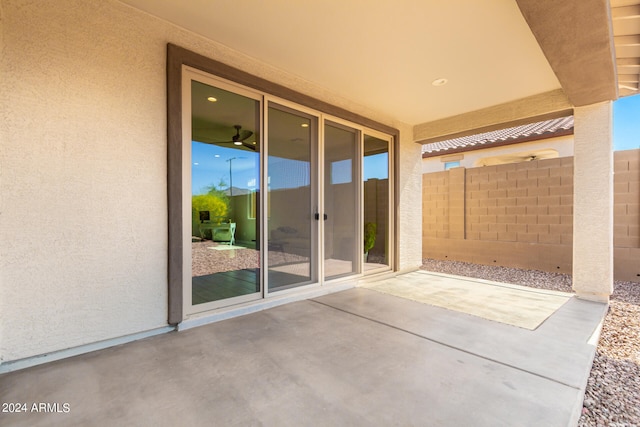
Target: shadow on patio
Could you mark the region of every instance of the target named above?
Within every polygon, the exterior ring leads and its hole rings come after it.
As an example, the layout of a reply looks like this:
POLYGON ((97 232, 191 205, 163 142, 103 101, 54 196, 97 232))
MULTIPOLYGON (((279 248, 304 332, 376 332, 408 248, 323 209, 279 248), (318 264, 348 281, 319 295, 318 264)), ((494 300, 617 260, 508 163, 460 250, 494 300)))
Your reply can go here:
MULTIPOLYGON (((594 355, 600 323, 606 312, 606 305, 566 297, 537 328, 531 330, 440 307, 429 305, 382 291, 379 287, 428 287, 439 279, 423 272, 415 272, 360 287, 176 333, 172 333, 0 376, 0 401, 26 404, 27 413, 0 414, 0 423, 5 426, 30 425, 314 425, 565 426, 575 424, 580 414, 584 389, 594 355), (34 403, 49 403, 54 413, 31 412, 34 403)), ((496 291, 518 292, 516 287, 498 285, 496 291)), ((449 277, 452 287, 469 280, 449 277)))

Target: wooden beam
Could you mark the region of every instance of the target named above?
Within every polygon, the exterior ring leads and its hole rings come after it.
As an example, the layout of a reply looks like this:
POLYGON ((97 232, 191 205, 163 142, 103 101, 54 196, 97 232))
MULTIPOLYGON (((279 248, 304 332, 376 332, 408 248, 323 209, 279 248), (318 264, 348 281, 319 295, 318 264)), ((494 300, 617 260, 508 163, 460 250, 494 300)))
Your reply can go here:
POLYGON ((636 74, 640 73, 640 65, 638 66, 618 66, 617 68, 619 73, 628 74, 636 74))
POLYGON ((562 89, 553 91, 467 113, 417 125, 414 128, 414 141, 423 144, 496 130, 555 118, 564 117, 572 114, 572 107, 562 89))
POLYGON ((640 58, 636 57, 632 57, 634 58, 618 58, 616 59, 616 63, 618 67, 640 67, 640 58))
POLYGON ((637 74, 619 74, 618 77, 618 82, 621 83, 637 83, 639 80, 639 75, 637 74))
POLYGON ((640 74, 640 58, 618 58, 616 62, 617 68, 619 75, 619 82, 620 80, 620 74, 640 74))
POLYGON ((637 93, 639 87, 639 83, 637 82, 635 83, 627 83, 619 84, 619 87, 622 89, 636 93, 637 93))
POLYGON ((631 6, 617 7, 611 9, 612 15, 611 15, 613 20, 627 19, 640 18, 640 5, 629 5, 631 6))
POLYGON ((623 97, 627 96, 636 95, 639 93, 638 87, 632 88, 634 87, 628 87, 624 85, 620 85, 620 96, 623 97))
POLYGON ((615 36, 614 39, 614 43, 616 47, 629 47, 640 46, 640 35, 627 35, 623 36, 615 36))

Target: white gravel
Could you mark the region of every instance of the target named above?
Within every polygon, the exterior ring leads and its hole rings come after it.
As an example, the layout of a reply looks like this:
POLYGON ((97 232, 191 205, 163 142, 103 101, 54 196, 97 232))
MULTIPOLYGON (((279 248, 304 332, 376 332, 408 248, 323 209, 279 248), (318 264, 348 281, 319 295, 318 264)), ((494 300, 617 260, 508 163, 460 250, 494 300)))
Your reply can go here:
MULTIPOLYGON (((640 427, 640 283, 615 281, 614 292, 610 300, 610 308, 605 320, 586 390, 582 413, 578 427, 640 427)), ((459 275, 526 286, 567 292, 571 292, 571 275, 513 268, 480 265, 462 262, 424 259, 422 269, 430 271, 459 275)))

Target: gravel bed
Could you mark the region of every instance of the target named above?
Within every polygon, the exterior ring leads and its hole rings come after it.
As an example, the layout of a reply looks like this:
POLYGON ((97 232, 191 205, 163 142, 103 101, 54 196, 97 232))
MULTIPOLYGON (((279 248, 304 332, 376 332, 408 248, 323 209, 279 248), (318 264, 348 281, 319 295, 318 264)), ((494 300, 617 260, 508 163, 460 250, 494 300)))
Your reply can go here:
MULTIPOLYGON (((578 427, 640 427, 640 283, 615 281, 614 292, 611 297, 609 310, 605 320, 585 393, 582 414, 578 423, 578 427)), ((571 292, 571 275, 530 270, 493 266, 487 266, 462 262, 425 259, 422 266, 424 270, 471 277, 557 291, 571 292)))
MULTIPOLYGON (((208 241, 201 241, 199 242, 192 242, 192 276, 202 276, 216 273, 232 271, 244 269, 252 269, 260 267, 260 256, 259 251, 249 248, 240 247, 240 249, 222 250, 215 250, 214 247, 221 247, 226 248, 226 244, 208 241)), ((268 255, 270 267, 304 262, 308 262, 307 258, 295 254, 287 253, 280 251, 269 251, 268 255)))
POLYGON ((244 269, 259 268, 259 252, 253 249, 221 250, 214 250, 213 247, 222 246, 222 244, 209 241, 192 242, 192 276, 202 276, 222 272, 244 269))

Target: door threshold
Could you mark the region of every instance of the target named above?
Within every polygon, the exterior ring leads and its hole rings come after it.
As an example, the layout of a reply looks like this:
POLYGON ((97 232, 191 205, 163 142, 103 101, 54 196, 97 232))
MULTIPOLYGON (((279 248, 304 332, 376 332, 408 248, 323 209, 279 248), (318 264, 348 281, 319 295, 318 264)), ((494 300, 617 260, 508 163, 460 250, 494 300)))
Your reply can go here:
POLYGON ((296 292, 288 292, 282 295, 275 295, 271 294, 268 298, 218 309, 206 312, 191 315, 176 326, 177 331, 185 330, 204 325, 261 311, 265 310, 293 302, 305 300, 314 298, 332 293, 354 288, 358 285, 358 280, 342 281, 338 283, 320 286, 316 286, 310 289, 302 289, 296 292))

